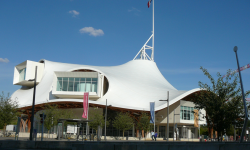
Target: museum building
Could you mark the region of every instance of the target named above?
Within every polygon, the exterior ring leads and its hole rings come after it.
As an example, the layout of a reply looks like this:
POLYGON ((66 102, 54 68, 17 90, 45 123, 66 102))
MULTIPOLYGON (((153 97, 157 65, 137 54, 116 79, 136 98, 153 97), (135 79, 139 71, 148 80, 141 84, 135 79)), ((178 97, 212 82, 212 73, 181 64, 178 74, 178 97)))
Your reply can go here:
MULTIPOLYGON (((72 108, 76 118, 80 119, 83 111, 83 96, 84 92, 89 92, 89 105, 90 109, 89 114, 94 111, 95 106, 104 111, 107 99, 108 110, 120 111, 125 112, 129 112, 133 115, 139 115, 143 112, 149 112, 149 102, 155 102, 155 129, 162 138, 166 137, 167 129, 167 101, 158 101, 161 100, 167 100, 168 97, 167 92, 169 92, 169 137, 173 139, 173 127, 176 126, 179 130, 179 137, 185 139, 197 139, 199 134, 198 124, 205 124, 205 120, 198 119, 194 114, 194 103, 190 101, 193 95, 201 90, 199 88, 188 91, 179 91, 166 80, 159 70, 155 62, 143 56, 143 51, 141 51, 139 57, 122 65, 116 66, 94 66, 54 62, 42 59, 38 62, 27 60, 14 67, 14 77, 13 84, 22 86, 19 90, 15 91, 11 97, 19 102, 19 109, 28 116, 23 119, 21 127, 23 132, 29 132, 30 128, 30 121, 34 83, 35 82, 30 80, 35 78, 35 69, 37 65, 37 70, 35 111, 37 112, 42 109, 42 105, 46 103, 53 103, 58 105, 62 109, 72 108)), ((139 131, 135 127, 128 131, 126 136, 139 137, 139 131)), ((116 136, 120 135, 113 127, 107 127, 107 136, 116 136)), ((205 114, 205 111, 201 110, 199 114, 205 114)))

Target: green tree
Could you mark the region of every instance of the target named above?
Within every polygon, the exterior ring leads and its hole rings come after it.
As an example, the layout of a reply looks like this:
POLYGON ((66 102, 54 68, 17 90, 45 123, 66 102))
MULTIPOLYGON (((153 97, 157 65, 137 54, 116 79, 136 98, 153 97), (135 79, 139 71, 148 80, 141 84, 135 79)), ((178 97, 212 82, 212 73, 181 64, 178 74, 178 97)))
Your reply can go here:
POLYGON ((48 131, 49 132, 52 127, 58 124, 57 120, 59 115, 57 107, 57 105, 51 105, 47 103, 48 104, 45 104, 43 108, 45 110, 43 111, 46 116, 46 118, 44 120, 44 126, 48 131))
MULTIPOLYGON (((244 122, 244 112, 241 91, 239 84, 238 86, 239 81, 237 76, 235 74, 231 74, 231 70, 227 71, 229 75, 223 78, 220 73, 216 73, 218 78, 216 82, 214 78, 213 78, 205 68, 201 67, 200 69, 203 71, 204 75, 206 75, 210 81, 211 85, 199 81, 199 86, 203 90, 195 94, 192 100, 196 105, 195 107, 198 109, 205 109, 206 113, 206 117, 208 128, 212 128, 216 130, 219 136, 218 137, 225 133, 225 129, 229 129, 231 124, 240 125, 244 122)), ((249 95, 250 91, 245 92, 245 96, 249 95)))
MULTIPOLYGON (((50 129, 55 126, 58 125, 58 120, 61 119, 72 119, 73 115, 73 112, 70 110, 65 111, 64 109, 59 109, 58 106, 59 105, 47 103, 42 107, 43 109, 43 110, 36 114, 36 116, 37 120, 40 120, 40 114, 44 113, 46 116, 45 120, 44 121, 44 126, 48 131, 49 134, 50 129)), ((71 123, 65 122, 65 126, 66 125, 71 123)))
MULTIPOLYGON (((100 108, 98 111, 98 108, 95 108, 95 112, 94 110, 93 113, 89 114, 89 120, 91 120, 91 122, 89 122, 89 126, 93 128, 97 133, 98 127, 99 125, 102 129, 105 125, 105 118, 102 113, 100 108)), ((109 122, 110 121, 106 120, 106 126, 109 126, 109 122)))
POLYGON ((150 118, 148 114, 144 112, 143 112, 141 116, 140 117, 139 121, 137 125, 137 128, 140 130, 144 130, 144 137, 146 133, 146 132, 150 130, 150 118))
POLYGON ((5 135, 6 127, 7 125, 12 123, 12 121, 17 119, 18 115, 20 115, 20 113, 18 111, 18 102, 14 100, 13 100, 9 97, 9 93, 6 97, 4 94, 4 92, 2 92, 2 94, 0 96, 0 124, 3 126, 4 130, 3 129, 4 133, 4 137, 5 135))
POLYGON ((208 131, 208 127, 206 126, 200 126, 200 135, 207 135, 208 136, 209 135, 208 131))
POLYGON ((232 124, 229 129, 226 130, 226 134, 229 136, 233 136, 234 134, 234 126, 232 124))
POLYGON ((124 132, 127 130, 131 129, 133 126, 133 119, 131 118, 129 113, 125 113, 119 112, 121 113, 118 113, 114 120, 113 125, 116 129, 124 131, 123 132, 123 138, 124 136, 124 132))

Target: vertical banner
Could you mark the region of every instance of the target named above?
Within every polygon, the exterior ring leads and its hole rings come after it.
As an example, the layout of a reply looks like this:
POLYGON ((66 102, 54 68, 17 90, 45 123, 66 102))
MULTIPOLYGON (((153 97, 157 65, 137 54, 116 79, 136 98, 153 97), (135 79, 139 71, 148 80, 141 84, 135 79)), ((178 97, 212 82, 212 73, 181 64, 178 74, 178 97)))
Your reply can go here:
POLYGON ((199 127, 199 111, 196 109, 192 110, 194 111, 194 127, 199 127))
POLYGON ((83 101, 83 107, 84 111, 83 109, 83 115, 82 116, 83 118, 87 118, 88 114, 88 106, 89 94, 87 91, 85 94, 84 92, 83 101))
POLYGON ((154 123, 155 117, 155 102, 150 102, 150 114, 151 116, 150 123, 154 123))

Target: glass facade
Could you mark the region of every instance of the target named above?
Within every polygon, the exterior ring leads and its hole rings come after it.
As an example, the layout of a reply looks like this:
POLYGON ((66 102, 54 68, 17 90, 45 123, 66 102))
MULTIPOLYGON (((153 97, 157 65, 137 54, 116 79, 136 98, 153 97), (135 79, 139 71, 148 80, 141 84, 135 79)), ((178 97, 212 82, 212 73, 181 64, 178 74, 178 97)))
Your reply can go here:
POLYGON ((82 78, 64 77, 58 77, 57 80, 57 91, 63 91, 80 92, 97 92, 97 78, 82 78))
POLYGON ((166 127, 167 126, 159 126, 159 132, 158 137, 163 138, 165 137, 166 127))
POLYGON ((25 80, 26 72, 26 68, 19 70, 19 81, 21 81, 25 80))
POLYGON ((193 114, 194 107, 182 106, 181 107, 180 119, 185 120, 194 120, 194 112, 193 114))

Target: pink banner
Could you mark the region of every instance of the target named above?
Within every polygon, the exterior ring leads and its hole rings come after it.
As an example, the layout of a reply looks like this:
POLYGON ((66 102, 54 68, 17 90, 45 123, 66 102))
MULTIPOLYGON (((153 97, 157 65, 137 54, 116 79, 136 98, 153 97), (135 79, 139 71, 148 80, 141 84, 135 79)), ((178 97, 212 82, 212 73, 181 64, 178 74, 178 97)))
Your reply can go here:
POLYGON ((85 118, 87 118, 88 114, 88 103, 89 97, 89 93, 84 93, 83 100, 83 109, 84 109, 82 117, 85 118))

